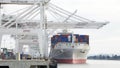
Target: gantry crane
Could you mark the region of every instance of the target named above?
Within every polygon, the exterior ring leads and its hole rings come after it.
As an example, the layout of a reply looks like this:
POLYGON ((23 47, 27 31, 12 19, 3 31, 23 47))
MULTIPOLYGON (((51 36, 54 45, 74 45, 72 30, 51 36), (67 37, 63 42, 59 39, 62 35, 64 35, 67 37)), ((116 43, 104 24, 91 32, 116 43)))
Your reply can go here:
POLYGON ((15 12, 19 12, 19 13, 15 15, 9 14, 11 15, 1 14, 0 15, 0 20, 1 18, 0 25, 0 34, 1 38, 3 34, 9 34, 15 37, 16 39, 16 47, 18 56, 18 60, 20 60, 20 52, 19 48, 20 46, 19 44, 21 40, 24 41, 26 41, 27 37, 29 39, 27 43, 29 43, 31 40, 39 45, 40 58, 49 58, 48 51, 48 34, 49 34, 53 33, 56 29, 76 29, 74 28, 81 29, 98 29, 109 23, 110 22, 99 22, 93 21, 77 15, 76 14, 75 15, 76 11, 72 13, 61 8, 51 3, 50 4, 50 0, 0 0, 0 4, 14 4, 25 5, 29 5, 29 6, 18 11, 15 12), (46 14, 46 10, 48 13, 48 15, 51 15, 51 18, 49 18, 46 14), (49 29, 53 30, 49 33, 48 32, 49 29), (38 18, 37 20, 34 18, 38 18), (34 39, 32 38, 35 37, 34 39))
MULTIPOLYGON (((19 4, 23 5, 23 4, 27 5, 31 5, 30 7, 22 11, 21 9, 22 12, 15 16, 10 16, 12 17, 7 19, 4 17, 6 17, 5 15, 1 15, 1 17, 3 17, 1 22, 1 26, 0 30, 1 34, 13 34, 17 36, 18 34, 21 35, 35 35, 35 33, 38 37, 38 40, 40 52, 40 56, 43 58, 44 57, 48 57, 48 53, 47 53, 48 48, 48 44, 46 44, 47 40, 47 31, 45 30, 50 29, 54 29, 53 31, 57 29, 68 29, 81 28, 79 29, 83 28, 83 29, 87 28, 98 29, 104 25, 105 25, 109 22, 98 22, 87 19, 82 17, 75 14, 77 12, 72 13, 61 8, 51 3, 49 3, 49 0, 0 0, 0 3, 3 4, 19 4), (50 14, 55 18, 57 19, 57 17, 61 19, 61 21, 47 21, 45 13, 46 10, 48 10, 49 14, 50 14), (38 15, 36 14, 40 14, 40 20, 27 20, 25 19, 30 19, 35 17, 36 16, 38 15), (31 24, 33 25, 30 25, 31 24)), ((18 46, 17 48, 19 48, 18 46)))

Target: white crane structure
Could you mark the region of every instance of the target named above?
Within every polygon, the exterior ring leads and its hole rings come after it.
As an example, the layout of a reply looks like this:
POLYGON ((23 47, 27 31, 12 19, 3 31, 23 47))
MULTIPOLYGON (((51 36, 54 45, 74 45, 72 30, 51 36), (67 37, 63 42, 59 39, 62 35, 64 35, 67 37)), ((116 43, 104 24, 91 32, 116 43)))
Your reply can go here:
MULTIPOLYGON (((7 15, 5 14, 0 13, 0 41, 3 34, 9 34, 15 38, 16 40, 16 49, 18 50, 17 53, 20 54, 21 49, 20 47, 24 44, 34 44, 38 46, 39 47, 38 49, 40 54, 40 58, 46 58, 50 57, 48 55, 48 34, 54 33, 53 32, 57 29, 76 29, 74 28, 81 29, 98 29, 107 24, 109 22, 98 22, 87 19, 82 17, 75 14, 76 12, 76 11, 72 13, 61 8, 51 3, 50 4, 50 0, 0 0, 1 7, 2 5, 3 4, 14 4, 25 5, 29 5, 29 6, 18 11, 16 11, 17 13, 16 15, 15 12, 12 14, 7 15), (50 18, 48 17, 49 15, 50 17, 50 18)), ((2 8, 0 9, 1 11, 2 9, 2 8)), ((19 56, 18 58, 20 58, 19 56)))

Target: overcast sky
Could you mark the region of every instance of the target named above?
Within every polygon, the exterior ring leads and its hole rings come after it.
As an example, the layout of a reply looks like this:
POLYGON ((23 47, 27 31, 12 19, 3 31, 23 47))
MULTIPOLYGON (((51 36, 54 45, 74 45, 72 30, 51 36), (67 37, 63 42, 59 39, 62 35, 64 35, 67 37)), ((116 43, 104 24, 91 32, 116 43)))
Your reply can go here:
POLYGON ((102 54, 104 53, 109 54, 113 53, 116 54, 120 54, 120 29, 119 31, 120 27, 120 0, 51 0, 51 4, 52 3, 58 6, 71 12, 74 12, 77 8, 77 12, 76 14, 91 20, 103 22, 107 21, 111 22, 109 24, 100 29, 76 29, 72 30, 76 33, 83 34, 88 34, 90 37, 90 48, 91 48, 89 53, 90 55, 93 54, 98 54, 102 53, 102 54))

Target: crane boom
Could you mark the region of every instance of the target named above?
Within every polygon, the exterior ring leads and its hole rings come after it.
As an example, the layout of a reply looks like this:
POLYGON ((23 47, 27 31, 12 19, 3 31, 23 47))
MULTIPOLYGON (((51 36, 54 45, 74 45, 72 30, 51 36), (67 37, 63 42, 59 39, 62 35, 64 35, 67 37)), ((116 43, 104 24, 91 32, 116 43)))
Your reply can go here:
MULTIPOLYGON (((27 5, 31 5, 37 3, 35 4, 42 2, 43 0, 0 0, 0 3, 3 4, 22 4, 27 5)), ((46 3, 50 1, 48 0, 44 0, 44 2, 46 2, 46 3)))

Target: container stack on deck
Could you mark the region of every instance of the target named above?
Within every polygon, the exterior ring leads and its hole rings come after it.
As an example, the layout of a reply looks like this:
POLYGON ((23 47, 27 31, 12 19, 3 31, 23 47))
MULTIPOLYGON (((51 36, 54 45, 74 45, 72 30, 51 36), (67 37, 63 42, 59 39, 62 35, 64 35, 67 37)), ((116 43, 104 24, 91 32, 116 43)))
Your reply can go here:
POLYGON ((58 43, 61 42, 62 43, 66 42, 67 43, 73 43, 71 42, 78 43, 85 43, 89 44, 89 36, 88 35, 84 35, 74 34, 75 35, 70 34, 68 35, 55 35, 52 37, 51 38, 51 42, 52 46, 54 46, 58 43), (74 42, 72 38, 74 37, 74 42))

